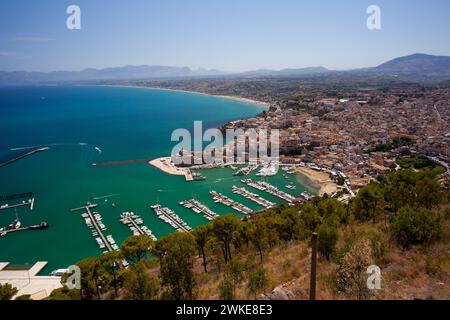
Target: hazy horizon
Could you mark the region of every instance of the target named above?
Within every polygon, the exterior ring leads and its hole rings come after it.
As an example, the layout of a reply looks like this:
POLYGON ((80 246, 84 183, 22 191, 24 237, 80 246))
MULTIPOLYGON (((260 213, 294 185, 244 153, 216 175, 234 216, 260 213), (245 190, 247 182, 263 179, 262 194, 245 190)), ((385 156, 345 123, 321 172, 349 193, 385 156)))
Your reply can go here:
POLYGON ((0 71, 79 71, 88 68, 99 69, 132 65, 154 65, 214 69, 230 73, 261 69, 302 68, 320 66, 333 70, 343 70, 373 67, 397 57, 418 53, 450 56, 450 43, 444 40, 450 27, 450 21, 446 16, 450 11, 450 2, 443 0, 437 0, 430 3, 419 1, 353 0, 338 3, 328 0, 310 2, 291 0, 274 1, 270 0, 250 0, 246 1, 232 0, 226 2, 198 0, 185 1, 177 0, 134 2, 98 0, 94 2, 85 0, 59 1, 44 0, 36 2, 4 0, 0 12, 2 33, 0 37, 0 71), (368 5, 377 4, 381 9, 382 30, 369 30, 366 25, 368 5), (77 4, 81 9, 81 30, 67 30, 67 6, 77 4))

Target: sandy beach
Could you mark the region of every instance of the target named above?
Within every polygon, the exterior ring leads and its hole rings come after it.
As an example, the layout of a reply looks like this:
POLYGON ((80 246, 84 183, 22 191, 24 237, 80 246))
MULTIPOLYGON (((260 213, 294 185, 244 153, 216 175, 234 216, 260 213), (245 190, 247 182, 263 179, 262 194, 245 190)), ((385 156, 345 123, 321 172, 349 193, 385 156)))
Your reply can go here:
POLYGON ((252 104, 263 107, 264 110, 268 110, 270 108, 270 104, 265 102, 237 96, 217 95, 200 92, 179 89, 175 89, 155 87, 148 87, 133 85, 102 85, 100 86, 114 87, 118 87, 135 88, 153 90, 160 90, 177 92, 186 93, 196 94, 209 96, 226 99, 252 104))
MULTIPOLYGON (((333 181, 329 177, 328 173, 311 169, 309 168, 299 167, 295 169, 295 170, 305 177, 310 180, 310 187, 314 189, 318 190, 318 196, 322 196, 325 194, 331 195, 338 190, 338 185, 333 181)), ((306 181, 302 181, 303 183, 306 181)))

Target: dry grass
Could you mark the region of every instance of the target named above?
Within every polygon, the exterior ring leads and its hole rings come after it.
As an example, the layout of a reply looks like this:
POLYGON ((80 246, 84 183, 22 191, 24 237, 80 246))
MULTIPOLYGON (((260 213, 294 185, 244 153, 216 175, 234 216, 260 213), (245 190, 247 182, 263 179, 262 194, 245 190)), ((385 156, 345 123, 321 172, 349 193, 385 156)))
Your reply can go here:
MULTIPOLYGON (((337 248, 341 248, 349 243, 353 243, 363 237, 375 238, 374 242, 378 247, 382 242, 386 247, 381 250, 376 262, 382 270, 382 289, 376 292, 372 298, 377 299, 450 299, 450 258, 448 230, 448 226, 443 240, 429 247, 417 247, 407 250, 401 249, 392 244, 386 232, 384 222, 376 224, 355 224, 341 228, 337 248)), ((294 293, 296 299, 309 299, 310 269, 310 259, 311 251, 307 242, 303 241, 280 245, 265 253, 263 263, 266 273, 270 280, 265 291, 270 292, 276 287, 280 285, 294 293)), ((209 256, 208 274, 204 272, 201 258, 195 260, 194 271, 197 276, 197 284, 196 295, 198 299, 219 299, 219 284, 223 277, 224 266, 219 272, 216 265, 209 256)), ((318 264, 317 293, 317 299, 346 299, 351 298, 338 293, 335 287, 337 266, 335 262, 319 258, 318 264)), ((255 299, 247 291, 248 272, 245 272, 244 282, 236 289, 236 299, 255 299)), ((242 260, 247 262, 252 261, 254 265, 246 267, 251 270, 260 263, 260 258, 250 250, 245 250, 240 253, 242 260)), ((157 268, 152 268, 152 274, 157 274, 157 268)))

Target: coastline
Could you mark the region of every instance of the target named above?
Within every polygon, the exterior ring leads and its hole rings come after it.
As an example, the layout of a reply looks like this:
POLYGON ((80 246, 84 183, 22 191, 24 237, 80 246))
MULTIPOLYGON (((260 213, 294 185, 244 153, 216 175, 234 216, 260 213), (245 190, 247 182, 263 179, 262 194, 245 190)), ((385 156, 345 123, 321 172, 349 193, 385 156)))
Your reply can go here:
POLYGON ((149 87, 133 85, 98 85, 96 86, 113 87, 132 88, 152 90, 170 91, 175 92, 195 94, 231 100, 240 102, 252 104, 258 106, 262 108, 266 111, 270 108, 270 103, 265 102, 237 96, 218 95, 201 92, 179 89, 164 88, 156 87, 149 87))
POLYGON ((297 167, 295 170, 298 172, 297 179, 300 183, 310 188, 315 190, 319 196, 323 196, 325 194, 331 195, 339 189, 338 185, 333 181, 330 178, 328 174, 324 172, 318 171, 308 168, 301 167, 297 167))

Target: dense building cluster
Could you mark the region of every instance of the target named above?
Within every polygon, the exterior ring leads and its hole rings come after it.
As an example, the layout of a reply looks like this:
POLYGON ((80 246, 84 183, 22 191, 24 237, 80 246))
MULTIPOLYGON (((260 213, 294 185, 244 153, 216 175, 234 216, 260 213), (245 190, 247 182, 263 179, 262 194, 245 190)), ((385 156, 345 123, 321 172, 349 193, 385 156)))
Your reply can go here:
POLYGON ((308 107, 301 109, 286 107, 276 103, 262 116, 230 123, 231 127, 280 129, 282 162, 313 162, 320 166, 342 171, 349 177, 352 184, 356 186, 365 184, 372 178, 381 173, 387 172, 394 163, 393 159, 402 154, 417 153, 439 158, 447 162, 450 160, 450 88, 419 91, 409 89, 365 92, 364 97, 338 98, 317 98, 310 102, 302 102, 308 107))
POLYGON ((270 109, 254 118, 230 122, 226 127, 237 128, 280 129, 280 146, 281 160, 286 163, 313 163, 319 167, 344 173, 349 179, 352 188, 356 189, 382 173, 388 172, 395 164, 396 157, 413 153, 422 154, 448 165, 450 158, 450 83, 440 82, 419 84, 393 78, 360 76, 341 73, 336 75, 316 76, 298 78, 224 79, 153 81, 141 81, 128 83, 132 85, 157 87, 193 91, 217 95, 236 96, 264 102, 270 105, 270 109))

